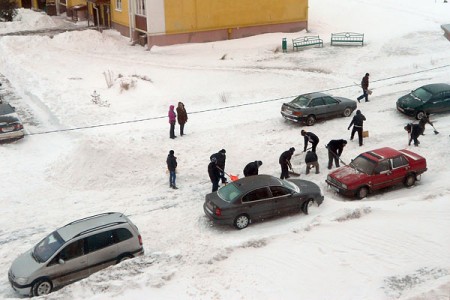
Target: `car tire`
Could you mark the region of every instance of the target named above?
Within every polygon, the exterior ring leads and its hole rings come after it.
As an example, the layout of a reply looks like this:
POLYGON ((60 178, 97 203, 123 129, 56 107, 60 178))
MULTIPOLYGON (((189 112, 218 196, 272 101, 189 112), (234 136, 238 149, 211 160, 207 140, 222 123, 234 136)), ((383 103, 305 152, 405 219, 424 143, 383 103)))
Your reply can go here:
POLYGON ((313 205, 314 201, 312 199, 308 199, 306 202, 305 201, 301 207, 301 211, 305 214, 308 215, 309 213, 309 208, 313 205))
POLYGON ((32 295, 35 296, 40 296, 49 294, 52 290, 53 287, 52 282, 46 279, 43 279, 38 281, 32 286, 32 295))
POLYGON ((306 124, 307 126, 311 126, 315 124, 316 120, 315 116, 313 115, 309 115, 306 120, 306 124))
POLYGON ((410 187, 414 185, 416 180, 416 178, 414 174, 409 174, 405 177, 404 184, 406 187, 410 187))
POLYGON ((359 188, 356 193, 356 198, 361 200, 362 199, 366 197, 367 197, 368 193, 369 193, 369 189, 368 188, 364 186, 364 187, 359 188))
POLYGON ((423 111, 418 111, 416 114, 416 119, 419 120, 425 115, 425 112, 423 111))
POLYGON ((133 258, 134 257, 130 254, 124 254, 120 256, 117 260, 117 264, 118 264, 126 260, 133 258))
POLYGON ((234 221, 233 223, 235 228, 239 229, 240 230, 245 228, 249 225, 250 221, 249 217, 245 214, 240 214, 242 215, 237 216, 234 221))
POLYGON ((348 107, 344 109, 343 114, 344 117, 349 117, 352 113, 353 110, 350 108, 348 107))

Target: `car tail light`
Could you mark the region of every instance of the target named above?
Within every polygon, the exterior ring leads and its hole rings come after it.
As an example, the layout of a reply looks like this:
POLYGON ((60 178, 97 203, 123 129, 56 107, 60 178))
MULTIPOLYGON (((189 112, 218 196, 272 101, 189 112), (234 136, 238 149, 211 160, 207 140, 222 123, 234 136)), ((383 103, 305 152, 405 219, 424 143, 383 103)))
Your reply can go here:
POLYGON ((139 244, 142 246, 143 245, 142 240, 142 239, 141 235, 138 235, 139 244))
POLYGON ((221 216, 221 209, 217 207, 215 209, 215 215, 217 216, 221 216))
POLYGON ((21 124, 16 124, 15 127, 16 130, 20 130, 23 129, 23 125, 21 124))
POLYGON ((302 116, 302 112, 293 112, 293 115, 298 116, 302 116))

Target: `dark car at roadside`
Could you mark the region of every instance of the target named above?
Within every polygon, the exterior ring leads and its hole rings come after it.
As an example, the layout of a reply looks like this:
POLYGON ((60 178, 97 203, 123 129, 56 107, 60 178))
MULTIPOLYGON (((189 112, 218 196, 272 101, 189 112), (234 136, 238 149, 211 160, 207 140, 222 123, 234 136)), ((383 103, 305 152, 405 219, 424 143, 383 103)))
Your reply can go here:
POLYGON ((325 119, 340 116, 349 117, 356 108, 357 102, 343 97, 337 97, 319 92, 310 93, 301 95, 289 102, 282 105, 281 110, 281 115, 286 119, 295 122, 304 123, 309 126, 314 125, 318 119, 325 119))
POLYGON ((22 123, 19 117, 15 111, 15 108, 8 103, 4 102, 0 102, 0 142, 10 140, 14 140, 19 139, 24 137, 24 131, 22 123))
POLYGON ((308 214, 309 207, 314 203, 320 205, 323 201, 323 196, 318 185, 312 182, 298 179, 283 180, 270 175, 254 175, 234 181, 224 186, 217 191, 206 195, 205 197, 204 210, 205 214, 215 223, 220 224, 233 225, 238 229, 242 229, 246 227, 254 221, 261 220, 283 214, 293 212, 301 212, 308 214))
POLYGON ((430 84, 422 86, 399 98, 396 103, 397 110, 404 114, 414 117, 419 120, 426 114, 449 112, 450 110, 450 85, 443 83, 438 83, 434 84, 430 84))

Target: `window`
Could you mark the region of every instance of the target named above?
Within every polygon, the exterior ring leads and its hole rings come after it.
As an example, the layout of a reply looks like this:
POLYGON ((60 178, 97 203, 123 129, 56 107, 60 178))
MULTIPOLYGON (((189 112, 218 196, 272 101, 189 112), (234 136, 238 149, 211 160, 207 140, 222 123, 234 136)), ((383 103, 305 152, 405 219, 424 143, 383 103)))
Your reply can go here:
POLYGON ((139 15, 146 16, 145 5, 145 0, 136 0, 136 14, 139 15))
POLYGON ((117 10, 121 11, 122 9, 122 0, 116 0, 116 4, 115 2, 116 6, 116 10, 117 10))
POLYGON ((266 199, 267 198, 269 198, 269 195, 268 190, 265 186, 264 188, 257 189, 249 193, 243 197, 242 201, 245 202, 249 202, 266 199))
POLYGON ((287 189, 283 187, 277 186, 271 186, 270 188, 273 197, 278 197, 288 195, 290 194, 290 191, 287 189))
POLYGON ((121 228, 114 230, 115 240, 116 243, 118 243, 126 240, 132 238, 132 235, 130 231, 124 228, 121 228))
POLYGON ((382 160, 384 161, 380 161, 374 170, 374 173, 377 174, 381 174, 385 172, 390 170, 390 167, 389 160, 382 160))
POLYGON ((218 190, 218 196, 223 200, 230 203, 231 202, 235 200, 241 193, 237 187, 233 184, 228 184, 218 190))
POLYGON ((315 98, 317 99, 313 99, 310 104, 310 107, 315 107, 324 105, 324 103, 323 98, 315 98))
POLYGON ((47 261, 65 242, 58 233, 58 232, 55 231, 40 242, 36 245, 33 252, 33 256, 36 260, 38 262, 42 262, 40 263, 47 261))
POLYGON ((325 103, 325 105, 331 105, 338 104, 338 102, 334 99, 332 97, 326 96, 328 97, 323 97, 323 99, 325 103))
POLYGON ((408 162, 406 158, 402 156, 399 156, 392 159, 392 165, 394 169, 397 168, 401 167, 409 165, 408 164, 408 162))
POLYGON ((84 254, 84 239, 80 239, 80 240, 73 242, 64 248, 59 254, 59 258, 65 260, 69 260, 80 256, 84 254))
POLYGON ((113 236, 112 231, 107 231, 105 232, 99 233, 92 236, 86 238, 88 253, 93 252, 98 250, 109 246, 113 244, 113 236))

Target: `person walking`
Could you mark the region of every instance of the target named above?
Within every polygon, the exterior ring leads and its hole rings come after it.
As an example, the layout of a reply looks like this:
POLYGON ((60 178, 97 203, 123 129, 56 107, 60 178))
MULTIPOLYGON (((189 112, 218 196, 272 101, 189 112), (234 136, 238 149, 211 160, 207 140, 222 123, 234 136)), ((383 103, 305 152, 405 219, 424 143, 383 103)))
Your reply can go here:
POLYGON ((244 176, 246 177, 256 175, 258 175, 259 171, 259 167, 262 165, 262 161, 253 161, 255 162, 251 162, 246 165, 243 171, 244 176))
POLYGON ((184 104, 182 102, 178 102, 178 105, 176 109, 178 123, 180 126, 180 136, 183 136, 184 134, 184 126, 188 119, 187 112, 186 112, 184 104))
POLYGON ((354 136, 354 135, 357 131, 358 135, 359 143, 359 147, 363 145, 363 138, 362 134, 363 130, 363 123, 366 119, 364 115, 362 114, 360 110, 357 110, 355 115, 352 120, 349 126, 348 125, 348 130, 350 130, 350 128, 353 124, 353 128, 351 134, 350 140, 353 140, 354 136))
POLYGON ((279 159, 279 163, 281 167, 281 174, 280 178, 282 179, 286 179, 290 178, 288 169, 291 169, 292 171, 292 166, 290 161, 294 152, 295 152, 295 148, 293 147, 292 147, 288 150, 283 152, 280 157, 279 159))
POLYGON ((168 115, 170 126, 170 138, 172 139, 176 138, 175 133, 176 115, 176 114, 174 110, 174 105, 170 105, 168 115))
POLYGON ((409 136, 409 140, 408 145, 411 145, 411 142, 414 141, 414 146, 419 146, 420 142, 419 142, 418 138, 421 134, 421 131, 422 129, 419 124, 410 124, 412 123, 408 124, 403 128, 408 132, 409 136))
POLYGON ((304 151, 302 152, 306 152, 308 144, 308 142, 311 143, 312 147, 311 150, 312 152, 316 152, 316 148, 319 142, 319 139, 314 133, 310 132, 305 131, 307 130, 303 130, 302 129, 301 134, 304 138, 304 151))
POLYGON ((425 126, 427 123, 431 125, 432 126, 434 126, 432 122, 430 121, 429 117, 429 113, 425 113, 421 119, 419 121, 419 125, 421 130, 420 134, 423 135, 424 135, 425 126))
POLYGON ((369 93, 371 93, 369 90, 369 73, 366 73, 364 77, 362 79, 361 83, 361 87, 363 91, 363 94, 358 97, 357 100, 360 104, 360 100, 363 98, 365 98, 365 102, 369 102, 368 97, 369 93))
POLYGON ((210 162, 208 166, 208 174, 212 183, 212 192, 218 191, 219 183, 221 176, 219 168, 217 166, 217 161, 216 157, 211 157, 210 162))
POLYGON ((226 155, 226 151, 225 149, 221 149, 220 151, 216 153, 211 155, 210 158, 211 160, 214 156, 216 158, 217 166, 220 171, 220 176, 222 183, 227 183, 227 179, 225 176, 225 169, 226 155))
POLYGON ((334 162, 336 167, 340 167, 339 163, 339 159, 343 151, 343 150, 347 143, 347 141, 343 139, 338 139, 340 140, 332 140, 325 146, 328 150, 328 169, 331 169, 333 165, 333 160, 334 162))
POLYGON ((311 168, 315 168, 316 170, 316 174, 319 174, 320 172, 319 167, 318 158, 316 153, 311 151, 308 151, 306 154, 305 158, 306 168, 306 174, 309 174, 311 168))
POLYGON ((174 150, 170 150, 166 161, 168 170, 169 170, 169 179, 170 187, 174 189, 177 189, 176 182, 176 173, 177 163, 177 159, 174 155, 174 150))

